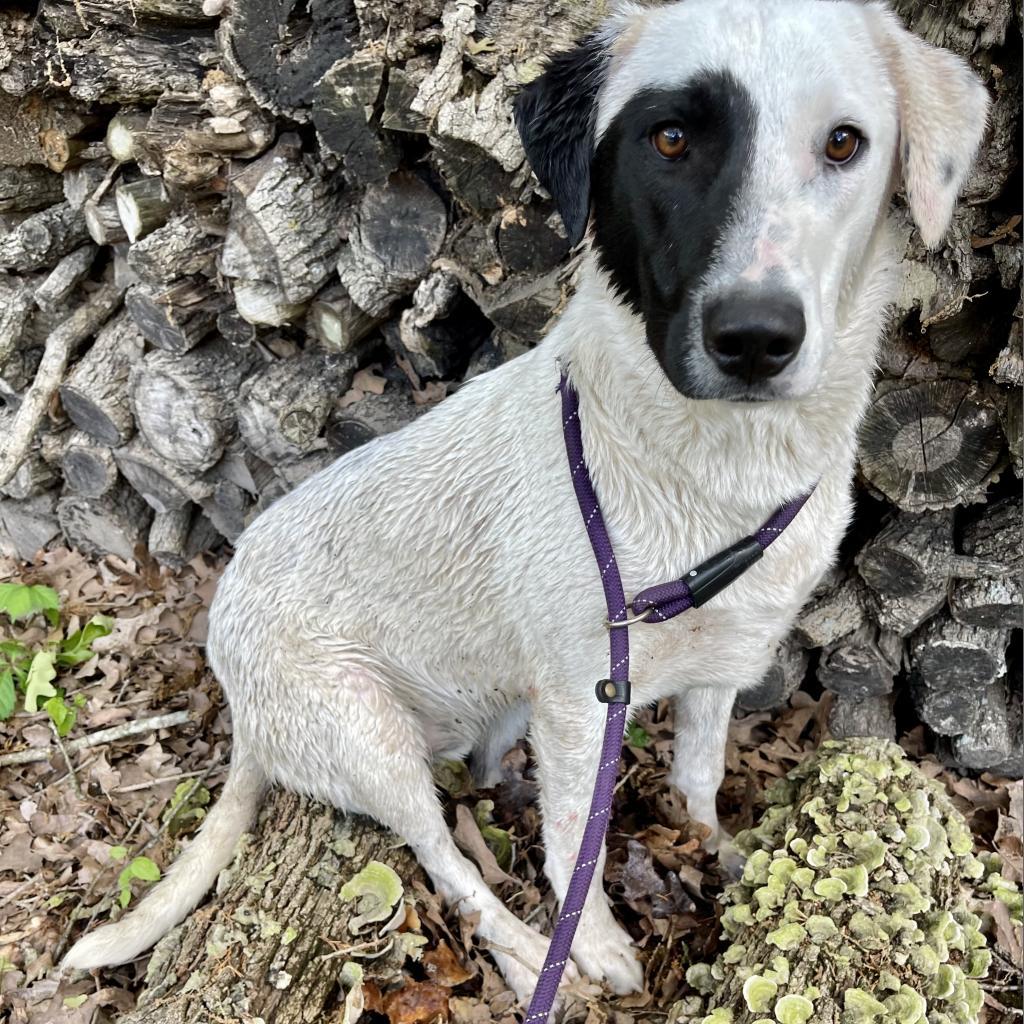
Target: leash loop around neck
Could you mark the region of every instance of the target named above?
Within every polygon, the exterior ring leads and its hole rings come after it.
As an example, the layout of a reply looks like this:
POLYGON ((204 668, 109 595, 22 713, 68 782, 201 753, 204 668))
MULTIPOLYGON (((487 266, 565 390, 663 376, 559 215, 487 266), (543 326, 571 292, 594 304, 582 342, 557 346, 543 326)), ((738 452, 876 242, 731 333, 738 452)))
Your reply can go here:
POLYGON ((793 519, 811 494, 804 495, 782 506, 756 533, 712 557, 678 580, 643 590, 627 603, 616 559, 584 456, 578 395, 563 371, 559 385, 564 439, 573 487, 600 574, 606 602, 610 660, 609 679, 598 681, 594 694, 608 709, 599 763, 592 800, 577 858, 538 982, 523 1024, 547 1024, 602 849, 611 811, 630 699, 628 626, 641 622, 662 622, 707 601, 753 565, 793 519))

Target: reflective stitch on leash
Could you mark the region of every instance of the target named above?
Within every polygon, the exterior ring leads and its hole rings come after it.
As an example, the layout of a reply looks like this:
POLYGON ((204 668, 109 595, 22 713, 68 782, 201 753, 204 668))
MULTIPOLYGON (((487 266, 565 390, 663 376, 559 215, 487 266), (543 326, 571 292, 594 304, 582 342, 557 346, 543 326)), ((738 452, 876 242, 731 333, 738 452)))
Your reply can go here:
POLYGON ((792 521, 810 495, 810 491, 780 507, 756 533, 705 561, 680 579, 644 590, 627 603, 613 549, 584 458, 578 395, 563 372, 560 383, 563 432, 574 491, 601 576, 608 614, 610 661, 609 678, 596 683, 596 698, 608 706, 604 737, 590 809, 568 889, 554 929, 545 962, 523 1024, 545 1024, 549 1018, 606 833, 613 799, 630 696, 628 626, 638 621, 661 622, 707 601, 759 560, 765 550, 792 521))

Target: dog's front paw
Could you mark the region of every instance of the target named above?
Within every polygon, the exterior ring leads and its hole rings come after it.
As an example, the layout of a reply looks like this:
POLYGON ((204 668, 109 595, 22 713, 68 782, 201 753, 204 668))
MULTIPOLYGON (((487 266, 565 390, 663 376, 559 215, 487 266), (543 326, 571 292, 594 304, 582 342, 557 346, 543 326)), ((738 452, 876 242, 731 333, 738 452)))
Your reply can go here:
POLYGON ((616 922, 610 919, 588 927, 582 922, 573 945, 572 956, 582 972, 594 981, 604 981, 615 994, 624 995, 642 990, 644 981, 642 964, 637 960, 635 947, 628 933, 616 922))

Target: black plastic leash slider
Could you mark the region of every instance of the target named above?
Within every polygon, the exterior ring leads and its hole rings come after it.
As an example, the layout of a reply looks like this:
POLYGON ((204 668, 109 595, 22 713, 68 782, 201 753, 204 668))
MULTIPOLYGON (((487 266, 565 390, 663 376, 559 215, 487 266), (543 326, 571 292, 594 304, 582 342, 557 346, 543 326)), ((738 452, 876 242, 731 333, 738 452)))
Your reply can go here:
POLYGON ((755 537, 747 537, 715 555, 688 572, 683 578, 691 594, 694 608, 701 606, 725 588, 763 557, 765 551, 755 537))

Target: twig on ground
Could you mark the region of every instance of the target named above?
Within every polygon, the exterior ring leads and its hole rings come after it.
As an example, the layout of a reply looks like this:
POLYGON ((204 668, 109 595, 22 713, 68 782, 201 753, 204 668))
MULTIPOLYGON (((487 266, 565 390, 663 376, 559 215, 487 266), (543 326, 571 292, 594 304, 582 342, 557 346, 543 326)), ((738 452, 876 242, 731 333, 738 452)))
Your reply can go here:
POLYGON ((51 719, 49 724, 56 743, 61 752, 68 770, 68 774, 70 778, 72 787, 75 793, 79 798, 83 798, 83 793, 72 763, 70 756, 56 725, 51 719))
POLYGON ((136 792, 168 782, 174 782, 198 776, 208 777, 211 773, 219 769, 228 767, 228 762, 223 762, 203 770, 186 772, 155 778, 151 780, 127 786, 115 788, 109 792, 113 794, 120 794, 136 792))
MULTIPOLYGON (((63 749, 69 753, 139 734, 164 728, 169 728, 184 724, 190 720, 189 711, 178 711, 134 722, 130 722, 94 733, 65 745, 63 749)), ((0 767, 39 762, 48 760, 53 754, 52 747, 19 751, 0 757, 0 767)))

